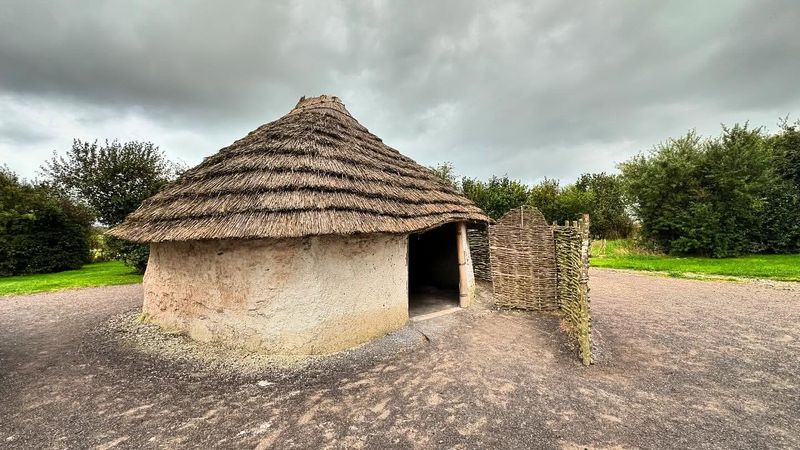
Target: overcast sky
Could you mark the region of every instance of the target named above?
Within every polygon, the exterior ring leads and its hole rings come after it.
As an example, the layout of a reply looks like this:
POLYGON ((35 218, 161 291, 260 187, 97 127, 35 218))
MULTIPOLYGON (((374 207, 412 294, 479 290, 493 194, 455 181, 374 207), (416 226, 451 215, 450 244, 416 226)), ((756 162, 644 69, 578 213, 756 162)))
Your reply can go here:
POLYGON ((531 182, 547 177, 571 181, 582 172, 613 171, 617 163, 668 138, 695 128, 703 134, 717 134, 720 124, 747 121, 774 129, 779 117, 800 115, 800 1, 529 1, 367 1, 363 2, 161 1, 144 2, 2 1, 0 7, 0 162, 29 178, 52 152, 68 150, 73 139, 149 140, 160 146, 170 158, 193 165, 253 129, 288 112, 302 95, 337 94, 356 118, 389 145, 426 165, 451 160, 460 174, 478 177, 507 174, 531 182))

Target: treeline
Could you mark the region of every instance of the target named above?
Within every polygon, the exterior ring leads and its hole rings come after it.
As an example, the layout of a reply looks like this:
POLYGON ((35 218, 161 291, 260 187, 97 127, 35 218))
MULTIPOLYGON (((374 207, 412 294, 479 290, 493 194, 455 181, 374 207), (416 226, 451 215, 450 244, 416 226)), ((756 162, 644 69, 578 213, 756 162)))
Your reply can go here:
POLYGON ((500 177, 494 176, 485 181, 467 177, 457 177, 451 163, 443 163, 431 169, 483 209, 491 218, 498 219, 510 210, 524 205, 533 206, 540 210, 548 221, 561 223, 578 219, 584 213, 590 213, 592 234, 597 238, 621 238, 630 236, 633 230, 634 222, 626 210, 622 189, 623 185, 620 176, 606 173, 586 174, 581 175, 576 183, 562 186, 558 180, 546 179, 536 185, 529 185, 506 176, 500 177))
MULTIPOLYGON (((532 186, 506 177, 492 177, 487 180, 456 176, 450 163, 432 169, 496 219, 511 209, 525 204, 539 208, 550 222, 573 220, 590 213, 594 238, 619 238, 634 235, 643 244, 665 252, 723 257, 751 253, 792 253, 800 251, 800 123, 782 122, 776 134, 742 124, 723 128, 720 136, 705 138, 693 132, 664 143, 619 165, 620 174, 595 173, 581 175, 575 183, 563 185, 558 180, 546 179, 532 186)), ((140 271, 145 269, 149 248, 103 236, 103 229, 119 224, 126 215, 176 177, 183 168, 169 161, 156 146, 148 142, 86 142, 75 140, 71 149, 61 156, 56 154, 41 167, 42 179, 34 182, 22 180, 6 167, 0 167, 0 275, 48 272, 77 268, 91 260, 119 259, 140 271)))
POLYGON ((148 142, 86 142, 75 140, 71 149, 63 155, 55 155, 40 168, 43 179, 33 182, 22 180, 6 167, 0 168, 0 276, 50 272, 79 268, 87 262, 118 259, 140 272, 144 271, 149 253, 148 247, 116 239, 103 235, 104 230, 120 223, 147 198, 153 195, 176 176, 182 167, 170 162, 156 146, 148 142))
POLYGON ((800 124, 783 121, 777 133, 767 133, 764 128, 752 128, 746 124, 723 128, 720 136, 704 138, 693 132, 659 145, 648 153, 639 155, 619 165, 620 175, 601 173, 581 175, 575 183, 562 186, 557 180, 546 179, 538 184, 530 185, 505 177, 492 177, 486 181, 456 176, 452 165, 447 162, 431 169, 462 192, 495 219, 521 204, 537 207, 549 221, 574 220, 588 212, 592 220, 592 233, 595 238, 615 238, 635 236, 641 244, 666 253, 725 257, 751 253, 792 253, 800 251, 800 124))

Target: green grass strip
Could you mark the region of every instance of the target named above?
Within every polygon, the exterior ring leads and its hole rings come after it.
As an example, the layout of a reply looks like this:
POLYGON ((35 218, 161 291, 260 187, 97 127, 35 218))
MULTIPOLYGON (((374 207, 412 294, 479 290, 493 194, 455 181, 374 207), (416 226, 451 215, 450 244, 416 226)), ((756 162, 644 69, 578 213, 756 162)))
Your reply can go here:
POLYGON ((134 273, 132 269, 117 261, 106 262, 84 265, 81 269, 54 273, 27 275, 7 277, 0 277, 0 296, 15 295, 22 295, 66 289, 116 285, 138 283, 142 281, 142 275, 134 273))
POLYGON ((732 258, 685 257, 666 255, 651 254, 638 250, 628 242, 619 239, 619 241, 594 242, 591 263, 592 267, 664 272, 676 277, 688 273, 789 281, 800 281, 800 254, 778 255, 750 255, 732 258))

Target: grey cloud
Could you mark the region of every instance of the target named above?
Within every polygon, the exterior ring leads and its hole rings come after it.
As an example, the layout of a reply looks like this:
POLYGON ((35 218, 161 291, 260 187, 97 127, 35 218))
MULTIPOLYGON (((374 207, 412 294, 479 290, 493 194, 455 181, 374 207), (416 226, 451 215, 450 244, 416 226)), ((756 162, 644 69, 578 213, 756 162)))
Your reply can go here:
MULTIPOLYGON (((800 45, 794 35, 800 9, 792 0, 721 2, 489 2, 452 0, 439 2, 235 2, 151 2, 134 6, 109 1, 78 9, 74 2, 18 3, 0 13, 0 90, 6 95, 63 101, 107 112, 106 120, 132 110, 162 127, 220 136, 246 131, 287 111, 301 94, 333 93, 343 97, 351 111, 385 141, 425 163, 451 159, 462 173, 478 176, 507 173, 528 180, 549 176, 574 178, 579 172, 614 168, 609 155, 620 161, 633 151, 646 149, 666 137, 696 127, 710 129, 723 120, 771 120, 799 109, 800 91, 793 89, 800 66, 800 45)), ((226 142, 215 142, 204 153, 211 153, 226 142)))
POLYGON ((45 142, 52 137, 47 131, 32 124, 19 121, 11 120, 8 117, 0 118, 0 142, 4 142, 13 145, 21 143, 27 144, 45 142))

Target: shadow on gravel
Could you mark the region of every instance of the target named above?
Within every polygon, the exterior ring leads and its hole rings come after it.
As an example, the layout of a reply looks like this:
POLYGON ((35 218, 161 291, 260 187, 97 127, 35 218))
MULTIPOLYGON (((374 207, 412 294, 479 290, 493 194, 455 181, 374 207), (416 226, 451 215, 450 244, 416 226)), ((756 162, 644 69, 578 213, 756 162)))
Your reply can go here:
POLYGON ((598 364, 586 369, 578 362, 556 317, 474 308, 424 321, 376 342, 330 357, 304 361, 279 361, 224 349, 209 349, 131 322, 142 300, 138 285, 0 299, 0 444, 15 448, 45 447, 162 448, 218 447, 223 448, 398 448, 665 447, 680 448, 704 446, 743 448, 800 446, 800 418, 798 414, 800 359, 800 291, 753 284, 680 280, 595 270, 592 274, 591 291, 598 364))

